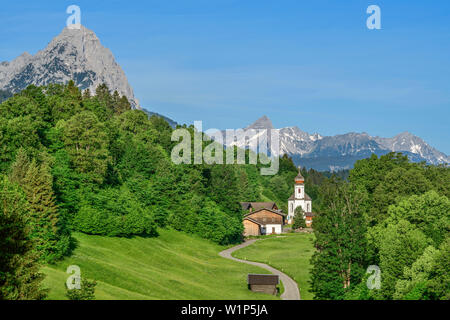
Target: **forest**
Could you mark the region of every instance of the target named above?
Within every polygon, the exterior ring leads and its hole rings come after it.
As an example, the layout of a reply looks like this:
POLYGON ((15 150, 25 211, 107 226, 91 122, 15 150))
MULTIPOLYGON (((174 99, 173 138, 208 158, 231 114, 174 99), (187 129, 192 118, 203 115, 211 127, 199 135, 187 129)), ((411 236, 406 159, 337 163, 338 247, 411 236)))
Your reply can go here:
POLYGON ((450 222, 450 169, 445 165, 437 166, 410 162, 406 156, 398 153, 391 153, 380 157, 374 155, 367 159, 357 161, 350 173, 347 181, 333 177, 324 181, 318 192, 320 200, 313 226, 316 239, 314 243, 316 251, 312 258, 312 274, 311 287, 316 299, 347 300, 450 300, 450 240, 449 236, 450 222), (375 272, 367 272, 369 265, 375 272))

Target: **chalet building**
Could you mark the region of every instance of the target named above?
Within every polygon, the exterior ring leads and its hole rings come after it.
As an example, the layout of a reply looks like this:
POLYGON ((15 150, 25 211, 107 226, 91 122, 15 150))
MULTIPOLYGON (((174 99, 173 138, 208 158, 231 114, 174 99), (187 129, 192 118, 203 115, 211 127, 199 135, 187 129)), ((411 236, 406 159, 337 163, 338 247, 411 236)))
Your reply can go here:
POLYGON ((250 212, 256 211, 264 208, 276 211, 278 210, 278 208, 275 202, 241 202, 242 210, 250 212))
POLYGON ((254 236, 272 234, 281 234, 283 225, 285 224, 286 215, 277 210, 263 208, 256 211, 253 211, 245 215, 243 223, 244 225, 244 236, 254 236))
POLYGON ((288 200, 288 213, 287 220, 289 224, 293 223, 294 218, 295 214, 295 209, 300 206, 304 211, 303 217, 305 220, 307 226, 309 227, 311 226, 314 215, 312 211, 312 199, 306 194, 305 189, 304 182, 304 178, 301 173, 299 168, 299 172, 295 179, 294 192, 288 200))

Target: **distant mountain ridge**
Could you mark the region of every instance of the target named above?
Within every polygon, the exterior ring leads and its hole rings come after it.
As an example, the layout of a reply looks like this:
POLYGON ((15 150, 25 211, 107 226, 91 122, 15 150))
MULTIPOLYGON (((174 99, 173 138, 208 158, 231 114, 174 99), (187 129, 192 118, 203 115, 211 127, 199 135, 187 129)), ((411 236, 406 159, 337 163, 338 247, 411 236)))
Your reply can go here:
POLYGON ((133 108, 140 108, 139 104, 123 70, 117 63, 111 51, 103 46, 93 31, 82 26, 79 30, 66 28, 43 49, 33 56, 26 52, 10 62, 0 62, 0 90, 16 93, 21 91, 31 84, 41 86, 56 83, 64 84, 71 80, 82 90, 89 89, 93 93, 98 85, 105 83, 111 91, 117 90, 119 94, 127 96, 133 108))
POLYGON ((166 121, 167 121, 169 125, 173 128, 177 128, 175 127, 179 124, 178 123, 171 119, 165 116, 158 113, 149 111, 143 108, 142 111, 144 111, 149 117, 153 116, 157 116, 162 118, 166 121))
MULTIPOLYGON (((365 133, 350 133, 333 136, 323 136, 318 133, 310 134, 295 126, 278 129, 274 129, 273 125, 268 117, 263 116, 245 129, 259 129, 278 130, 280 138, 280 155, 287 154, 292 157, 296 164, 323 171, 336 171, 344 169, 350 169, 357 160, 369 157, 373 154, 382 155, 391 152, 401 152, 408 156, 411 160, 416 162, 425 161, 430 164, 446 164, 450 163, 450 158, 445 154, 432 147, 419 137, 407 132, 402 133, 392 138, 373 137, 365 133)), ((250 142, 253 139, 257 139, 257 135, 248 138, 250 142)), ((246 147, 237 143, 232 143, 233 146, 246 147)))

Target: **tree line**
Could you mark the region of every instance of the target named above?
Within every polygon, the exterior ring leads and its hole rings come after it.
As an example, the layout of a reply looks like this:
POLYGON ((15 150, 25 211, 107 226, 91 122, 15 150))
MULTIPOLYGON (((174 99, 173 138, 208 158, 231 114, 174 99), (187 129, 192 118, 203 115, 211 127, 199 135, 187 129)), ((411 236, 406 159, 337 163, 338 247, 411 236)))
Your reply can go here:
POLYGON ((312 274, 311 287, 316 299, 400 299, 427 300, 450 299, 450 240, 449 236, 450 222, 450 168, 446 165, 437 166, 409 162, 407 157, 399 153, 392 153, 379 157, 375 155, 367 159, 357 161, 349 176, 348 181, 334 178, 327 180, 320 186, 318 214, 313 223, 316 252, 312 258, 312 274), (378 289, 367 284, 373 280, 366 270, 371 265, 377 266, 380 271, 380 285, 378 289))

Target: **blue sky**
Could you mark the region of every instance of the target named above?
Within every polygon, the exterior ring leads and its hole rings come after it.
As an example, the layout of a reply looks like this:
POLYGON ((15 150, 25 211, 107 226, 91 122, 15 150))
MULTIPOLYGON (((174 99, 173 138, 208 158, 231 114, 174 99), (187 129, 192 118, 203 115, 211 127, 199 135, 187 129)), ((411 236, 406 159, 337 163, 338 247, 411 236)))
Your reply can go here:
POLYGON ((71 3, 80 6, 82 11, 82 24, 94 31, 106 47, 110 48, 124 70, 142 106, 168 116, 181 123, 191 123, 195 120, 203 120, 205 128, 242 128, 263 115, 270 117, 276 127, 297 126, 306 131, 330 135, 351 132, 360 132, 389 137, 404 131, 416 134, 441 151, 450 154, 449 124, 450 114, 450 1, 377 0, 291 1, 216 0, 154 1, 60 1, 2 1, 0 12, 0 61, 11 60, 25 51, 35 54, 63 29, 67 18, 66 9, 71 3), (368 30, 366 26, 367 8, 371 3, 381 7, 381 30, 368 30))

